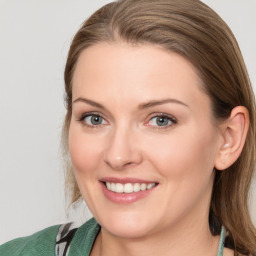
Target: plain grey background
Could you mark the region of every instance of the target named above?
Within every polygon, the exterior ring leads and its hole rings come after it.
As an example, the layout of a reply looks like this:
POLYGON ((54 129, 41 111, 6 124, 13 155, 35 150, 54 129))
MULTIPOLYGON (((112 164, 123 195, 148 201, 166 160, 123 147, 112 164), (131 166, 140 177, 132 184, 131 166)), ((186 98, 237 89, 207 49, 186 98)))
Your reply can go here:
MULTIPOLYGON (((60 141, 61 129, 65 111, 63 101, 63 74, 66 56, 72 37, 84 20, 94 11, 110 1, 104 0, 0 0, 0 244, 15 237, 28 235, 48 226, 73 220, 82 221, 90 215, 84 204, 78 210, 67 210, 64 193, 64 179, 60 154, 60 141)), ((203 0, 219 13, 231 28, 236 36, 244 56, 253 85, 256 86, 256 0, 203 0)), ((256 183, 254 182, 252 189, 251 214, 256 225, 256 183)))

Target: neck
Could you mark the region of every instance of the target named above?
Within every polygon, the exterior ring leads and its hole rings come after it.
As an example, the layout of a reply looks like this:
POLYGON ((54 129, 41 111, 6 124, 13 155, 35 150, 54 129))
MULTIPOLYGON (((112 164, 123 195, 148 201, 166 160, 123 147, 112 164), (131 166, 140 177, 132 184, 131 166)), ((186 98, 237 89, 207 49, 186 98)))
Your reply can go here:
POLYGON ((208 218, 204 221, 198 217, 196 221, 184 223, 165 230, 160 233, 156 233, 148 235, 142 238, 130 239, 132 238, 122 238, 114 236, 103 228, 98 236, 91 254, 93 256, 115 256, 119 255, 128 256, 149 256, 153 255, 170 256, 182 256, 186 255, 193 256, 216 256, 219 240, 219 236, 212 236, 209 227, 208 218))

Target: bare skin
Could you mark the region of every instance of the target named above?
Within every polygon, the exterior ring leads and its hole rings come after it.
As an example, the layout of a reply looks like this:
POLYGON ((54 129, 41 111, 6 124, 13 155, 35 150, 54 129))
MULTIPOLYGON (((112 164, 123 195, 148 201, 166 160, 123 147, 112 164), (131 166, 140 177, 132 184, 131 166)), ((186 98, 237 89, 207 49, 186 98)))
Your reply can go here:
MULTIPOLYGON (((69 148, 75 176, 82 195, 93 215, 102 228, 95 242, 91 256, 120 256, 169 255, 212 256, 217 255, 219 237, 210 234, 208 219, 214 175, 214 167, 225 169, 236 160, 240 153, 243 141, 246 124, 246 111, 240 107, 234 110, 229 121, 218 127, 213 120, 210 98, 202 90, 203 85, 194 68, 189 62, 177 54, 168 52, 155 46, 132 46, 120 42, 113 44, 101 44, 88 48, 80 55, 74 75, 73 86, 73 109, 69 133, 69 148), (108 192, 105 181, 139 179, 155 185, 145 196, 135 196, 131 202, 127 193, 124 197, 124 201, 120 203, 116 192, 108 192)), ((225 249, 224 256, 233 255, 231 250, 225 249)))

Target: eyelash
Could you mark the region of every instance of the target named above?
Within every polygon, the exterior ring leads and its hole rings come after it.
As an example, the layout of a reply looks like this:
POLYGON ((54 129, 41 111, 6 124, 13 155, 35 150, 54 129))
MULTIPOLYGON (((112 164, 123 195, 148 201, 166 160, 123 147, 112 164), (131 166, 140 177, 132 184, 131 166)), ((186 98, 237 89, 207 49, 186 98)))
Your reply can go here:
MULTIPOLYGON (((161 118, 165 119, 166 118, 172 124, 164 125, 165 126, 155 125, 157 126, 151 125, 151 127, 154 129, 166 129, 171 127, 178 123, 177 119, 174 117, 168 114, 164 113, 153 113, 155 114, 151 114, 149 119, 145 124, 146 126, 150 126, 149 124, 150 121, 155 118, 161 118)), ((105 124, 92 125, 85 122, 84 121, 86 118, 92 116, 101 118, 107 122, 103 116, 99 113, 95 112, 90 112, 88 113, 83 113, 79 119, 77 121, 90 128, 99 128, 105 124)))
POLYGON ((87 113, 83 113, 77 121, 81 123, 83 123, 81 124, 90 128, 99 128, 103 125, 104 125, 106 124, 93 125, 89 124, 84 121, 86 118, 91 116, 103 118, 101 119, 105 120, 105 119, 100 113, 94 112, 91 112, 87 113))
POLYGON ((152 128, 157 129, 167 129, 177 124, 178 122, 176 118, 168 114, 164 113, 155 113, 150 116, 149 121, 147 121, 146 125, 149 126, 149 123, 152 119, 157 118, 162 118, 166 119, 165 118, 170 122, 172 123, 164 126, 157 125, 155 126, 151 125, 152 128))

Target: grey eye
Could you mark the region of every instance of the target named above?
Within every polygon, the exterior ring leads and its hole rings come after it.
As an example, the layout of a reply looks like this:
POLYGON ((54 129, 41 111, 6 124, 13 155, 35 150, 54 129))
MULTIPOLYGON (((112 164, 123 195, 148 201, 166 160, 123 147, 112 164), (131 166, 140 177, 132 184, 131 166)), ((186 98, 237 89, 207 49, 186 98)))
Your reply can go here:
POLYGON ((166 117, 157 117, 156 120, 156 124, 159 126, 164 126, 168 125, 170 120, 166 117))
POLYGON ((176 122, 169 117, 167 116, 156 116, 152 118, 151 118, 149 122, 150 125, 153 126, 158 126, 160 127, 169 126, 175 123, 176 122))
POLYGON ((106 123, 106 122, 101 116, 97 115, 89 115, 85 118, 85 122, 90 125, 100 125, 106 123))

